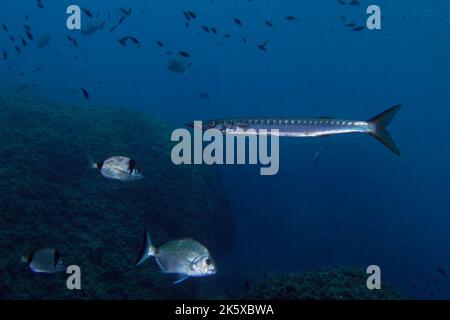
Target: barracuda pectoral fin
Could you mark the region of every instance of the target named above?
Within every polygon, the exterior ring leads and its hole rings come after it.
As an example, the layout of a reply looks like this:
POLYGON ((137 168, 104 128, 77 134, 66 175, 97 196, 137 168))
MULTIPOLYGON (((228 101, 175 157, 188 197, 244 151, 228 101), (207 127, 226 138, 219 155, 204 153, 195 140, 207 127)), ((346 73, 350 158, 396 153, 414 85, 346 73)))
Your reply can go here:
POLYGON ((390 108, 378 115, 369 120, 368 122, 374 125, 374 130, 369 134, 382 143, 393 152, 398 155, 400 155, 400 152, 387 129, 386 129, 400 108, 401 106, 400 104, 394 106, 390 108))

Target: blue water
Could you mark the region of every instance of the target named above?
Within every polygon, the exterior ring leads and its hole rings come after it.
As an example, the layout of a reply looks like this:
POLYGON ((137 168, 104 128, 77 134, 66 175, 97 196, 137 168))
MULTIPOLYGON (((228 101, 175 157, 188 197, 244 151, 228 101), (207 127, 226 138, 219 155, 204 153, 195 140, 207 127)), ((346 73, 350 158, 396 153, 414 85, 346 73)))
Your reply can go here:
MULTIPOLYGON (((399 158, 369 136, 354 135, 309 139, 280 139, 280 172, 274 176, 260 176, 257 166, 222 166, 223 186, 228 192, 237 222, 238 233, 225 265, 243 278, 252 273, 256 264, 273 271, 298 271, 324 266, 378 264, 381 268, 383 277, 408 298, 428 298, 424 285, 438 298, 450 298, 449 283, 436 270, 437 266, 450 271, 450 199, 449 138, 450 28, 450 2, 442 0, 362 1, 360 6, 342 6, 336 1, 253 0, 153 1, 124 0, 96 1, 44 1, 45 9, 38 9, 34 1, 5 1, 0 8, 0 20, 6 23, 11 32, 22 30, 23 16, 28 13, 35 37, 51 32, 53 38, 47 47, 39 49, 33 44, 18 57, 5 32, 0 32, 0 49, 8 48, 8 61, 0 61, 0 81, 7 87, 36 83, 39 91, 57 101, 89 106, 108 104, 133 107, 155 115, 174 126, 181 127, 186 121, 225 117, 254 116, 333 116, 346 119, 368 119, 393 105, 400 103, 402 107, 389 129, 402 154, 399 158), (95 14, 99 11, 103 18, 112 13, 104 30, 87 37, 65 28, 65 9, 69 3, 84 5, 95 14), (363 25, 367 16, 364 9, 371 4, 381 5, 383 19, 381 30, 355 32, 344 26, 340 16, 363 25), (166 50, 190 52, 192 64, 189 74, 176 74, 168 71, 166 50), (107 30, 119 18, 118 7, 133 8, 133 14, 112 33, 107 30), (117 38, 131 34, 141 40, 141 48, 120 47, 117 38), (199 17, 185 28, 182 10, 193 10, 199 17), (66 91, 86 87, 91 95, 90 101, 66 91), (215 35, 201 31, 200 25, 215 26, 220 34, 215 35), (70 47, 67 35, 76 35, 79 47, 70 47), (266 52, 259 51, 256 45, 270 38, 266 52), (43 71, 19 76, 19 72, 32 70, 43 65, 43 71), (319 165, 314 166, 314 154, 322 147, 319 165), (198 92, 209 92, 210 101, 199 99, 198 92), (287 15, 299 17, 300 21, 285 21, 287 15), (233 23, 234 16, 242 20, 242 28, 233 23), (274 28, 267 28, 264 20, 272 20, 274 28), (157 39, 165 44, 164 48, 156 47, 157 39), (232 38, 224 39, 224 33, 230 33, 232 38)), ((84 15, 82 23, 89 22, 84 15)))

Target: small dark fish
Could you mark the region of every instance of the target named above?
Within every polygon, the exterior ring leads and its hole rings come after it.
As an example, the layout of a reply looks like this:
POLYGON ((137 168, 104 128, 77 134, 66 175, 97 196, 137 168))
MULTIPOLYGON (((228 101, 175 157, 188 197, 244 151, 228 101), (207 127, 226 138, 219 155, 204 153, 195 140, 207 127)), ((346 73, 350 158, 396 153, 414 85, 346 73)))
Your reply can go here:
POLYGON ((4 48, 3 53, 3 59, 6 60, 7 60, 8 56, 7 52, 4 48))
POLYGON ((346 18, 344 16, 340 16, 340 19, 345 23, 346 22, 346 18))
POLYGON ((156 41, 157 46, 162 48, 163 46, 164 48, 164 44, 160 41, 156 41))
POLYGON ((437 271, 442 275, 445 277, 447 277, 447 274, 443 268, 439 267, 437 267, 437 271))
POLYGON ((188 15, 193 19, 196 19, 197 17, 197 16, 194 12, 190 11, 187 11, 188 15))
POLYGON ((287 16, 284 18, 288 21, 294 21, 298 19, 294 16, 287 16))
POLYGON ((130 36, 129 37, 129 38, 135 45, 140 46, 140 42, 139 41, 136 37, 130 36))
POLYGON ((213 27, 211 27, 211 29, 212 33, 217 34, 217 29, 213 27))
POLYGON ((2 22, 2 27, 5 32, 8 32, 8 27, 3 23, 2 22))
POLYGON ((188 52, 184 51, 179 51, 178 53, 182 56, 186 58, 190 57, 190 54, 188 52))
POLYGON ((417 289, 417 286, 413 283, 411 283, 411 286, 415 289, 417 289))
POLYGON ((84 98, 88 100, 90 97, 89 93, 88 92, 85 88, 81 88, 82 93, 84 98))
POLYGON ((10 36, 9 35, 9 39, 13 42, 15 42, 16 39, 14 38, 16 37, 10 36))
POLYGON ((21 38, 21 42, 23 46, 26 46, 27 44, 24 38, 22 36, 21 38))
POLYGON ((42 9, 44 9, 44 6, 42 0, 37 0, 37 6, 42 9))
POLYGON ((15 46, 16 51, 19 55, 21 53, 21 49, 19 47, 15 46))
POLYGON ((93 16, 91 12, 87 9, 86 8, 82 8, 82 10, 88 17, 92 18, 93 16))
POLYGON ((113 25, 110 29, 109 31, 112 32, 116 29, 117 25, 113 25))
POLYGON ((29 17, 27 13, 25 16, 25 20, 28 21, 29 19, 29 17))
POLYGON ((269 41, 270 40, 266 40, 262 43, 257 45, 258 48, 263 51, 267 51, 267 48, 266 47, 269 41))
POLYGON ((191 19, 191 18, 187 11, 182 11, 183 14, 186 20, 190 21, 191 19))
POLYGON ((266 20, 265 23, 266 25, 272 28, 273 28, 273 24, 270 20, 266 20))
POLYGON ((47 34, 46 34, 38 40, 37 44, 38 48, 42 48, 48 45, 48 44, 51 40, 51 34, 49 33, 47 34))
POLYGON ((224 35, 224 38, 230 38, 231 35, 228 33, 224 35))
POLYGON ((33 36, 31 32, 27 30, 26 29, 26 34, 29 40, 33 40, 34 37, 33 36))
POLYGON ((354 27, 357 25, 354 23, 349 23, 344 26, 348 27, 354 27))
POLYGON ((190 26, 188 20, 187 22, 186 20, 185 25, 186 28, 190 26))
POLYGON ((245 287, 246 291, 250 291, 251 287, 249 281, 245 281, 245 287))
POLYGON ((131 14, 131 7, 128 11, 122 8, 119 8, 119 10, 127 16, 130 16, 131 14))
POLYGON ((27 86, 29 85, 23 85, 17 89, 16 92, 17 93, 19 93, 29 87, 27 86))
POLYGON ((72 38, 72 44, 73 42, 74 46, 78 46, 78 45, 77 41, 75 37, 72 38))
POLYGON ((349 3, 347 4, 354 6, 359 6, 360 5, 359 1, 355 0, 353 0, 349 3))
POLYGON ((209 33, 210 31, 210 30, 207 26, 203 26, 201 27, 204 31, 209 33))
POLYGON ((121 17, 121 18, 118 23, 118 24, 122 24, 126 17, 127 16, 125 16, 121 17))
POLYGON ((340 5, 345 5, 345 1, 341 0, 338 1, 338 3, 342 4, 340 5))
POLYGON ((243 43, 247 43, 247 38, 245 36, 243 39, 243 43))
POLYGON ((27 26, 29 25, 24 24, 23 27, 24 25, 25 30, 31 31, 31 27, 27 26))
POLYGON ((233 19, 236 24, 240 26, 242 26, 243 25, 240 19, 236 18, 233 19))
POLYGON ((19 76, 22 76, 28 73, 25 72, 21 72, 20 71, 19 76))
POLYGON ((168 61, 166 66, 168 70, 175 73, 179 73, 188 74, 189 71, 191 67, 192 63, 187 61, 183 58, 179 58, 175 57, 176 58, 173 58, 168 61))
POLYGON ((359 26, 352 29, 354 31, 361 31, 365 29, 365 26, 359 26))

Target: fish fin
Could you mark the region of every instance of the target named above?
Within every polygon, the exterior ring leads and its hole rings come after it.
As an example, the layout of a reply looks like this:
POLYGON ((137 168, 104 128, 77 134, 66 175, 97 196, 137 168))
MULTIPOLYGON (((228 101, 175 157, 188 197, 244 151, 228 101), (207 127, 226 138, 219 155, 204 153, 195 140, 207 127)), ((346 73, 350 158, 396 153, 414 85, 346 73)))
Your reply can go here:
POLYGON ((323 119, 335 119, 333 117, 329 116, 319 116, 316 118, 323 119))
POLYGON ((156 259, 155 259, 158 265, 163 273, 168 273, 165 269, 157 257, 156 259))
POLYGON ((398 104, 388 109, 376 116, 367 121, 375 125, 374 131, 370 132, 370 135, 377 139, 393 152, 398 155, 400 155, 400 151, 395 144, 390 134, 386 128, 388 127, 395 115, 399 110, 402 105, 398 104))
POLYGON ((150 257, 155 255, 156 253, 156 249, 151 242, 149 233, 148 230, 145 234, 144 246, 141 253, 140 257, 136 263, 137 266, 141 264, 150 257))
POLYGON ((182 282, 188 278, 189 278, 189 275, 179 274, 178 275, 177 279, 174 283, 173 281, 173 284, 178 284, 182 282))
POLYGON ((87 159, 89 166, 90 167, 96 169, 98 169, 100 165, 100 163, 93 160, 93 159, 88 153, 87 158, 87 159))

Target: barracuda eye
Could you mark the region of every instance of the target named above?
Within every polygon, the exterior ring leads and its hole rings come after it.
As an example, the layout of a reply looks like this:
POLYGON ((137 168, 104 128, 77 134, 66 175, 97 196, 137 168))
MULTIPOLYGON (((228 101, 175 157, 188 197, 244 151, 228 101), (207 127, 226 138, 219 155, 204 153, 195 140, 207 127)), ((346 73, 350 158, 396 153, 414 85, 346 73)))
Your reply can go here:
POLYGON ((210 266, 212 264, 212 260, 208 258, 208 259, 205 260, 206 265, 210 266))
POLYGON ((215 125, 215 121, 211 120, 211 122, 210 120, 208 124, 209 126, 210 127, 214 127, 215 125))

